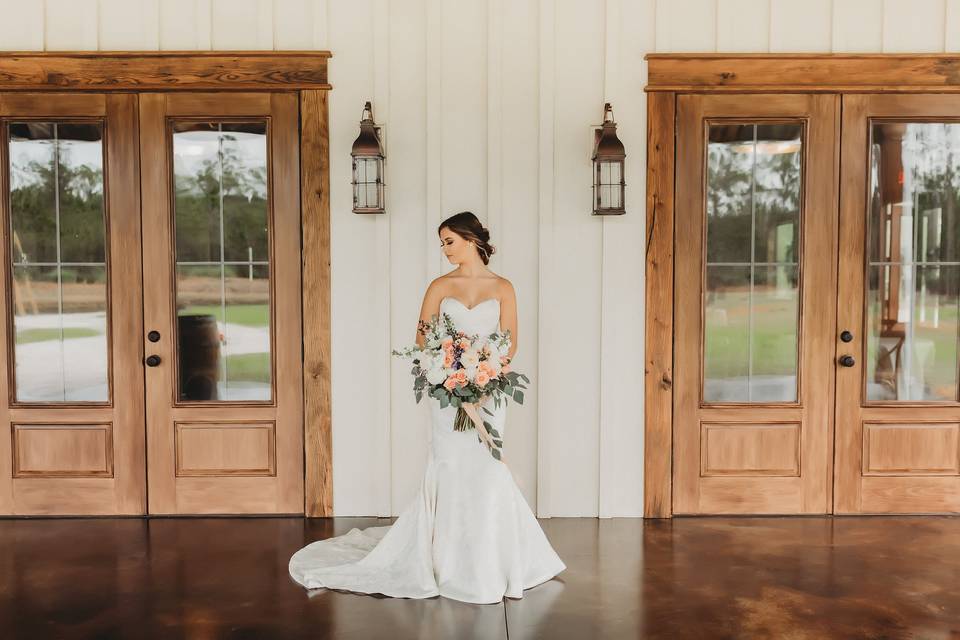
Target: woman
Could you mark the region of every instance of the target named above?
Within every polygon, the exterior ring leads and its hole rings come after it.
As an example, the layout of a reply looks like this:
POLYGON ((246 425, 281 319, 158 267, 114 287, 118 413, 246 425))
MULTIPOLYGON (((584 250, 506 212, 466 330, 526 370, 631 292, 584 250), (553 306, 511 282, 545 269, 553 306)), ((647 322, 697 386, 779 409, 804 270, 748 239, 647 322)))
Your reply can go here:
MULTIPOLYGON (((288 566, 292 578, 309 589, 322 587, 398 597, 425 598, 439 595, 462 601, 481 604, 501 602, 504 597, 521 598, 523 590, 549 580, 566 568, 548 541, 505 464, 495 459, 474 430, 454 431, 455 406, 441 409, 437 399, 428 396, 431 412, 432 434, 426 467, 419 491, 392 526, 356 528, 341 536, 314 542, 295 553, 288 566)), ((516 299, 511 283, 486 267, 495 249, 489 242, 489 233, 471 212, 460 212, 441 223, 438 233, 445 256, 458 268, 432 281, 425 294, 419 318, 425 321, 440 313, 448 313, 457 327, 469 334, 485 334, 498 330, 498 324, 511 331, 512 343, 508 357, 512 359, 517 349, 516 299)), ((506 401, 497 408, 489 397, 482 405, 494 412, 484 416, 503 436, 506 401)), ((417 344, 424 345, 424 336, 417 332, 417 344)))

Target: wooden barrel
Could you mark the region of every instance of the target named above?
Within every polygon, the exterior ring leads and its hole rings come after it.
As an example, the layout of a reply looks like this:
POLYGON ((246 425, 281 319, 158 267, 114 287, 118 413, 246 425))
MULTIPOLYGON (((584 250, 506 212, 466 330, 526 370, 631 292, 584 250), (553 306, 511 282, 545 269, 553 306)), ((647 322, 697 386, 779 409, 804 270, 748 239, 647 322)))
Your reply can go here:
POLYGON ((207 314, 179 315, 178 320, 179 395, 180 400, 218 400, 217 384, 220 367, 220 346, 219 333, 215 316, 207 314))

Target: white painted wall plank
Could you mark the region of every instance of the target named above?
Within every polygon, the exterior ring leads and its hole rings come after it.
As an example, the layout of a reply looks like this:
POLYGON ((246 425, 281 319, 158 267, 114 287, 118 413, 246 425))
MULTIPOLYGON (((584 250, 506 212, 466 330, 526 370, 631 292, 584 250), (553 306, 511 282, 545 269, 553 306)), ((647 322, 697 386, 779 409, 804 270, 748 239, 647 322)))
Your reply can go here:
POLYGON ((765 52, 769 50, 770 10, 770 0, 718 0, 717 9, 717 51, 726 52, 765 52))
MULTIPOLYGON (((508 403, 504 450, 511 471, 532 510, 537 512, 537 417, 542 391, 538 369, 538 271, 539 255, 538 182, 539 160, 538 136, 539 116, 538 83, 538 0, 501 0, 500 39, 503 47, 500 63, 500 98, 499 203, 499 222, 492 222, 491 233, 498 252, 491 260, 491 268, 511 280, 517 295, 518 331, 514 367, 538 382, 529 386, 522 405, 508 403)), ((491 222, 495 205, 491 200, 491 222)))
POLYGON ((886 0, 885 5, 883 35, 883 52, 942 52, 945 44, 945 27, 946 5, 944 0, 886 0))
MULTIPOLYGON (((426 65, 426 25, 424 20, 426 0, 411 0, 401 3, 390 3, 388 17, 390 55, 385 62, 384 72, 388 74, 389 118, 386 122, 386 156, 387 219, 390 223, 389 256, 390 314, 391 348, 401 348, 414 343, 421 304, 426 287, 426 255, 439 252, 439 242, 427 223, 426 190, 426 79, 423 71, 426 65)), ((429 400, 425 398, 418 404, 414 401, 409 361, 392 358, 390 406, 393 512, 399 514, 422 477, 426 460, 430 423, 429 400)), ((377 104, 384 104, 380 95, 384 90, 377 89, 377 104)))
POLYGON ((274 13, 275 49, 280 50, 305 50, 314 48, 314 37, 317 3, 313 0, 275 0, 274 13))
POLYGON ((206 50, 211 48, 211 15, 212 9, 211 0, 160 0, 159 8, 160 32, 159 36, 160 48, 164 50, 206 50))
POLYGON ((376 293, 378 253, 387 250, 380 228, 386 223, 382 216, 353 214, 352 210, 351 167, 350 149, 357 135, 364 102, 373 98, 373 1, 357 0, 349 3, 334 2, 330 5, 331 46, 337 53, 337 63, 330 66, 330 82, 336 89, 330 93, 331 260, 332 332, 332 368, 334 372, 332 393, 334 502, 335 515, 391 515, 390 426, 383 412, 383 395, 390 390, 390 369, 385 367, 385 354, 390 353, 384 330, 386 319, 377 314, 383 310, 376 293))
POLYGON ((833 52, 877 52, 881 50, 883 37, 883 10, 884 0, 845 0, 834 3, 833 10, 832 47, 833 52))
POLYGON ((832 45, 833 0, 771 0, 770 50, 776 52, 829 52, 832 45))
POLYGON ((656 52, 714 52, 717 46, 717 9, 716 0, 656 0, 656 52))
POLYGON ((44 50, 44 5, 40 2, 25 2, 21 0, 0 0, 0 16, 4 16, 0 23, 0 50, 15 51, 44 50))
MULTIPOLYGON (((442 80, 440 97, 442 108, 435 125, 441 127, 443 168, 441 214, 443 218, 464 210, 471 210, 482 221, 486 222, 486 181, 487 107, 486 96, 487 64, 486 57, 487 35, 486 31, 487 13, 485 3, 474 0, 444 0, 441 21, 440 57, 428 59, 428 65, 439 64, 442 80)), ((441 271, 448 271, 451 267, 447 262, 441 271)))
POLYGON ((160 31, 159 24, 160 0, 99 0, 99 49, 104 50, 156 50, 160 47, 159 40, 160 31))
POLYGON ((644 360, 634 358, 643 353, 644 337, 645 202, 646 146, 646 96, 642 89, 647 77, 643 55, 652 48, 654 37, 654 0, 619 0, 619 17, 612 16, 608 23, 618 28, 617 47, 608 47, 608 55, 615 57, 617 71, 608 82, 607 94, 612 102, 618 126, 618 136, 625 145, 626 214, 603 219, 603 244, 601 260, 602 292, 600 355, 600 402, 599 499, 598 512, 601 517, 629 517, 643 513, 643 396, 644 360), (633 77, 637 69, 640 77, 633 77))
POLYGON ((599 266, 602 250, 602 221, 591 215, 591 159, 593 137, 586 125, 601 120, 603 105, 604 16, 593 5, 572 0, 562 0, 556 4, 557 43, 581 42, 577 47, 557 46, 557 61, 556 110, 554 231, 554 256, 550 283, 553 303, 541 317, 540 326, 550 325, 550 335, 557 337, 541 355, 541 379, 547 369, 551 372, 546 401, 540 403, 540 425, 550 424, 550 459, 542 478, 551 485, 550 516, 597 515, 598 495, 599 396, 600 360, 597 339, 600 333, 601 286, 599 266))
POLYGON ((947 0, 945 26, 945 43, 944 50, 948 52, 956 52, 960 51, 960 0, 947 0))
POLYGON ((269 11, 264 11, 265 4, 264 0, 211 0, 211 45, 213 49, 226 50, 251 50, 272 48, 272 19, 269 11))
POLYGON ((94 0, 46 0, 45 45, 47 50, 79 50, 94 51, 98 49, 98 3, 94 0))

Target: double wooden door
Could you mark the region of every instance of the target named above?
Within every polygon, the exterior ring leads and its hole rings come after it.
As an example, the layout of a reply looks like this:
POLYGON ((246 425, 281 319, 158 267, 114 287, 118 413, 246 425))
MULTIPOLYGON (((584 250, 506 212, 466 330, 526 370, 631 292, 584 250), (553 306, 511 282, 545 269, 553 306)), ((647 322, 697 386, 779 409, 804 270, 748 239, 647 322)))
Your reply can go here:
POLYGON ((0 514, 298 513, 303 511, 298 102, 296 93, 0 94, 4 286, 0 347, 6 366, 0 374, 3 400, 0 445, 0 514))
POLYGON ((960 511, 960 366, 958 356, 960 297, 960 107, 947 95, 796 94, 792 95, 681 95, 677 104, 677 232, 675 242, 675 292, 673 513, 907 513, 960 511))

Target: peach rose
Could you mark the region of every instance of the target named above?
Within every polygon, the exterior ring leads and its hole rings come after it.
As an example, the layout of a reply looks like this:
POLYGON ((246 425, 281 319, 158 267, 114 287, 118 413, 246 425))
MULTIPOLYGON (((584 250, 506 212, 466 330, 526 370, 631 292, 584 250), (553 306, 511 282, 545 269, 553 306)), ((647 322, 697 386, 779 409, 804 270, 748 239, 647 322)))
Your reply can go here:
POLYGON ((471 347, 471 343, 468 339, 464 338, 460 340, 459 339, 458 345, 462 350, 466 350, 470 348, 471 347))
POLYGON ((457 384, 456 377, 453 375, 449 376, 443 384, 443 385, 448 391, 452 391, 457 384))
POLYGON ((483 388, 490 381, 490 377, 488 373, 483 369, 479 369, 475 378, 476 384, 483 388))
POLYGON ((457 384, 464 385, 467 383, 467 377, 465 369, 458 369, 453 375, 457 383, 457 384))
POLYGON ((510 365, 508 364, 504 364, 501 369, 501 372, 505 374, 510 372, 511 370, 510 365))
POLYGON ((453 343, 453 339, 449 337, 446 338, 441 341, 441 348, 445 350, 452 349, 453 343))
POLYGON ((448 351, 444 356, 443 365, 446 368, 452 367, 454 360, 454 355, 448 351))

